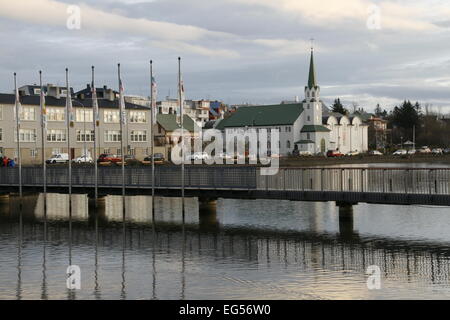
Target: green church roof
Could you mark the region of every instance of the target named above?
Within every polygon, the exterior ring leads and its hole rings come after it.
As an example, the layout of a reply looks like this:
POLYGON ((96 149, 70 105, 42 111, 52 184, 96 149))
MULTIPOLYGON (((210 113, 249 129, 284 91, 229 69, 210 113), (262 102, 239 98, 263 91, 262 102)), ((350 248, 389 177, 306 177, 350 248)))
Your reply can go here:
POLYGON ((310 66, 309 70, 308 87, 310 89, 317 87, 316 77, 314 61, 313 54, 313 50, 311 50, 310 66))
POLYGON ((241 107, 228 118, 222 120, 216 128, 220 130, 231 127, 273 126, 286 125, 292 125, 299 117, 303 111, 303 107, 301 103, 297 103, 295 104, 263 105, 264 106, 251 106, 241 107))
POLYGON ((327 128, 321 125, 304 125, 302 129, 301 130, 302 134, 304 132, 329 132, 331 131, 327 128))

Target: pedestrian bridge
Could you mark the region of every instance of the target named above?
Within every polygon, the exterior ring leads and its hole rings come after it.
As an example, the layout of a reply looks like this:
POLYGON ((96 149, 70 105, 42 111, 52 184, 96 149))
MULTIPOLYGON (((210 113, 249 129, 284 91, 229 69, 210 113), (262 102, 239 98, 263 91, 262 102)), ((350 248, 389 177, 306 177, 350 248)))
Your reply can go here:
MULTIPOLYGON (((224 198, 261 199, 277 199, 299 201, 335 201, 339 204, 355 204, 360 202, 382 204, 411 204, 445 206, 450 206, 450 168, 290 168, 280 168, 277 174, 272 176, 261 175, 261 167, 253 166, 220 166, 190 165, 185 167, 185 196, 206 199, 224 198)), ((161 196, 181 196, 181 166, 155 166, 155 194, 161 196)), ((152 184, 152 169, 147 166, 130 166, 125 168, 125 183, 127 195, 142 195, 151 194, 152 184)), ((99 195, 121 194, 122 180, 121 167, 99 167, 98 184, 99 195)), ((95 178, 93 166, 73 166, 72 171, 72 189, 73 193, 94 194, 95 178)), ((68 168, 63 166, 47 166, 47 190, 51 192, 68 193, 68 168)), ((22 172, 23 192, 43 192, 43 167, 23 167, 22 172)), ((0 168, 0 192, 8 193, 17 191, 19 187, 18 168, 0 168)))

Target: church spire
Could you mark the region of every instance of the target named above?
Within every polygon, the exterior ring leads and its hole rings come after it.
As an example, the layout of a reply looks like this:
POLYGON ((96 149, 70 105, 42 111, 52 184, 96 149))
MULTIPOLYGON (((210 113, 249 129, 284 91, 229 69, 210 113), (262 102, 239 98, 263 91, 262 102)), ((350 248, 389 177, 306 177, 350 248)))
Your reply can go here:
POLYGON ((310 66, 309 71, 308 88, 311 89, 317 87, 316 76, 315 70, 314 61, 313 55, 314 51, 313 47, 311 47, 311 51, 310 66))

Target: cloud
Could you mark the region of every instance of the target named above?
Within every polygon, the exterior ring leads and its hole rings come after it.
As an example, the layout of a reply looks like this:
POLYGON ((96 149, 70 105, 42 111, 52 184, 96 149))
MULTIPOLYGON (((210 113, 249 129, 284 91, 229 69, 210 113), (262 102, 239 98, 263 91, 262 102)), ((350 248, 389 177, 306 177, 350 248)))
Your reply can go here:
MULTIPOLYGON (((205 54, 210 53, 214 55, 217 51, 204 48, 200 45, 190 45, 186 42, 195 41, 199 41, 207 39, 231 39, 235 37, 230 33, 212 31, 199 27, 151 20, 142 18, 138 19, 127 17, 114 13, 106 12, 81 3, 81 28, 80 32, 95 33, 112 33, 145 37, 153 39, 158 39, 160 44, 165 41, 168 41, 166 47, 178 50, 178 48, 173 46, 174 43, 179 44, 182 50, 205 54)), ((66 28, 67 19, 70 14, 67 10, 69 6, 68 4, 53 0, 16 0, 12 1, 4 0, 0 0, 0 16, 10 19, 36 24, 62 28, 66 28)))
MULTIPOLYGON (((347 0, 343 1, 327 0, 279 0, 275 1, 271 0, 226 0, 230 2, 243 4, 253 6, 262 6, 294 16, 302 18, 304 22, 326 28, 333 28, 338 24, 344 24, 350 22, 358 22, 364 29, 369 18, 374 12, 370 10, 374 5, 378 5, 380 14, 381 28, 400 31, 432 31, 440 28, 438 25, 426 20, 430 13, 437 9, 436 6, 427 6, 419 7, 405 3, 401 4, 390 1, 374 2, 367 0, 347 0)), ((440 5, 438 9, 442 9, 440 5)))
POLYGON ((221 49, 214 49, 178 41, 152 41, 151 44, 157 47, 162 48, 171 49, 177 51, 181 53, 188 52, 206 56, 226 58, 239 58, 239 53, 235 51, 231 50, 221 49))

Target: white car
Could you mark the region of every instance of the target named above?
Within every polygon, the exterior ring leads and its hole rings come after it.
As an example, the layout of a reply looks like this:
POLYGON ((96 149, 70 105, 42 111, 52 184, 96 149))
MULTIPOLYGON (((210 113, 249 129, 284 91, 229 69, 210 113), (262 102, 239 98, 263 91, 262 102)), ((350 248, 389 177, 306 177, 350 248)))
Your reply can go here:
POLYGON ((310 151, 299 151, 299 156, 312 156, 312 152, 310 151))
POLYGON ((412 154, 410 155, 416 154, 417 151, 415 149, 411 149, 407 151, 407 154, 412 154))
POLYGON ((383 155, 384 154, 377 150, 373 150, 369 152, 370 155, 379 156, 383 155))
POLYGON ((88 156, 82 155, 84 156, 81 156, 72 160, 75 163, 93 163, 93 159, 89 156, 88 156))
POLYGON ((69 155, 66 153, 59 153, 61 154, 56 154, 52 155, 52 157, 46 160, 46 163, 51 164, 61 163, 65 163, 69 162, 69 155))
POLYGON ((432 153, 435 154, 443 154, 443 150, 440 148, 436 148, 432 150, 432 153))
POLYGON ((346 155, 347 156, 355 156, 359 155, 359 152, 355 151, 349 151, 351 152, 347 152, 346 155))
POLYGON ((187 155, 186 156, 186 160, 190 161, 193 160, 206 160, 210 158, 209 155, 205 152, 195 152, 195 153, 187 155))
POLYGON ((431 151, 427 146, 423 146, 419 151, 419 153, 426 154, 432 153, 431 152, 431 151))
POLYGON ((392 154, 395 155, 407 155, 407 150, 401 149, 400 149, 396 151, 392 154))

